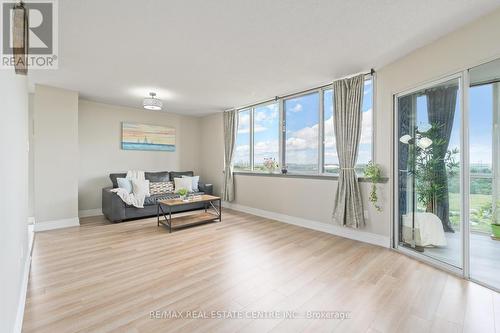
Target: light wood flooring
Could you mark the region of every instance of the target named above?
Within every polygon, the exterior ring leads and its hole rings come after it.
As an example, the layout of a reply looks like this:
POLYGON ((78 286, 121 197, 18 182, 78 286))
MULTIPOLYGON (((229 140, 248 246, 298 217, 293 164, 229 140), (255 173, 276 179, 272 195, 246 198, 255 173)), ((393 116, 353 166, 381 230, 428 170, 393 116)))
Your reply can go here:
POLYGON ((169 233, 164 226, 157 227, 155 218, 112 224, 100 217, 82 219, 79 227, 37 233, 27 298, 23 331, 30 332, 341 332, 500 332, 500 298, 497 293, 439 270, 390 250, 230 210, 224 210, 222 222, 198 226, 169 233), (192 311, 193 316, 215 311, 237 311, 241 315, 261 314, 253 311, 294 311, 295 319, 220 319, 166 318, 173 312, 163 312, 160 319, 151 319, 151 311, 192 311), (347 311, 350 318, 344 320, 304 318, 308 311, 347 311))

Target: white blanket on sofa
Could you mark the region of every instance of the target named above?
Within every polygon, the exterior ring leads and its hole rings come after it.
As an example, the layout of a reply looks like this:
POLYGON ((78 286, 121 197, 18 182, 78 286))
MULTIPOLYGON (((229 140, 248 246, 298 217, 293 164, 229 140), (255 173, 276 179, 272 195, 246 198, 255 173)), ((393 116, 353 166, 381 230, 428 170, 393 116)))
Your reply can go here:
MULTIPOLYGON (((146 193, 141 192, 137 193, 130 193, 126 190, 122 188, 111 189, 111 191, 116 193, 126 204, 133 206, 137 208, 144 208, 144 202, 146 197, 146 193)), ((129 170, 127 173, 126 178, 132 181, 132 180, 145 181, 145 175, 144 171, 133 170, 129 170)))

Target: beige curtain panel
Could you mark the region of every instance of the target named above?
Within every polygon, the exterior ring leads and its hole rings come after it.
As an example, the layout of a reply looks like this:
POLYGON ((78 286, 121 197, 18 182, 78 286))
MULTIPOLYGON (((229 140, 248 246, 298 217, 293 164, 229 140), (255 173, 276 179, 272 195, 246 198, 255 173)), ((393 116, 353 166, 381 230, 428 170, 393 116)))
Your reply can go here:
POLYGON ((223 112, 224 150, 225 148, 224 158, 224 179, 223 188, 222 199, 230 202, 234 200, 234 190, 233 167, 232 161, 235 148, 236 135, 237 125, 237 112, 234 110, 230 111, 223 112))
POLYGON ((334 204, 333 219, 341 225, 358 228, 364 225, 363 208, 360 188, 354 167, 357 159, 359 145, 360 141, 362 124, 362 106, 364 87, 364 75, 358 75, 358 76, 333 82, 334 114, 334 125, 337 151, 338 155, 340 168, 338 185, 334 204))

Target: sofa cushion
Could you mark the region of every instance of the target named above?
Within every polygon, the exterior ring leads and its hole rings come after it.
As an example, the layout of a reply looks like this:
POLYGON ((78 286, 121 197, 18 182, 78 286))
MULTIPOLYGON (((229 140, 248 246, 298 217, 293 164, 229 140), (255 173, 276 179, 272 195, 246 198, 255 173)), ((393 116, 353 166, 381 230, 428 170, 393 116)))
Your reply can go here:
POLYGON ((193 183, 191 179, 192 178, 174 178, 174 189, 177 194, 181 189, 184 189, 188 191, 186 192, 193 192, 192 183, 193 183))
POLYGON ((165 181, 167 182, 150 182, 150 194, 152 195, 159 194, 170 193, 174 192, 174 183, 170 181, 165 181))
POLYGON ((112 183, 113 187, 114 188, 118 188, 117 178, 126 178, 126 173, 111 173, 109 176, 110 179, 112 183))
POLYGON ((118 186, 118 187, 123 189, 127 191, 127 193, 132 193, 133 189, 131 180, 126 178, 116 178, 118 186))
POLYGON ((173 181, 175 177, 176 178, 182 178, 183 175, 192 177, 193 175, 194 177, 194 172, 192 171, 176 172, 172 171, 171 173, 170 171, 170 180, 173 181))
POLYGON ((151 182, 166 182, 170 180, 169 177, 169 172, 165 171, 161 171, 163 172, 145 172, 145 179, 150 181, 151 182))
MULTIPOLYGON (((175 193, 166 193, 162 194, 152 195, 150 196, 145 198, 144 206, 156 205, 158 200, 163 200, 170 199, 179 198, 179 195, 175 193)), ((195 193, 190 193, 190 195, 201 195, 205 193, 203 192, 193 192, 195 193)))
POLYGON ((192 183, 192 190, 195 192, 199 190, 199 180, 200 176, 194 176, 192 177, 183 175, 182 178, 187 178, 191 179, 192 183))

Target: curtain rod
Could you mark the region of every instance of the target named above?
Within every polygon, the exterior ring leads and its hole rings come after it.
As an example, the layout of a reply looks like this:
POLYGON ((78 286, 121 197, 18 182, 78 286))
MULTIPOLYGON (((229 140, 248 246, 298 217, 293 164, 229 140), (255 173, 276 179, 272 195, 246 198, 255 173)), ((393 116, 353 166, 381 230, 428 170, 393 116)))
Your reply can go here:
POLYGON ((367 73, 366 71, 348 75, 335 79, 330 83, 315 87, 311 88, 301 91, 283 95, 280 95, 258 102, 224 110, 223 112, 235 110, 239 110, 252 107, 258 105, 276 101, 280 99, 289 97, 298 94, 316 90, 324 88, 330 86, 333 82, 353 77, 361 74, 374 76, 375 71, 372 67, 367 73))

